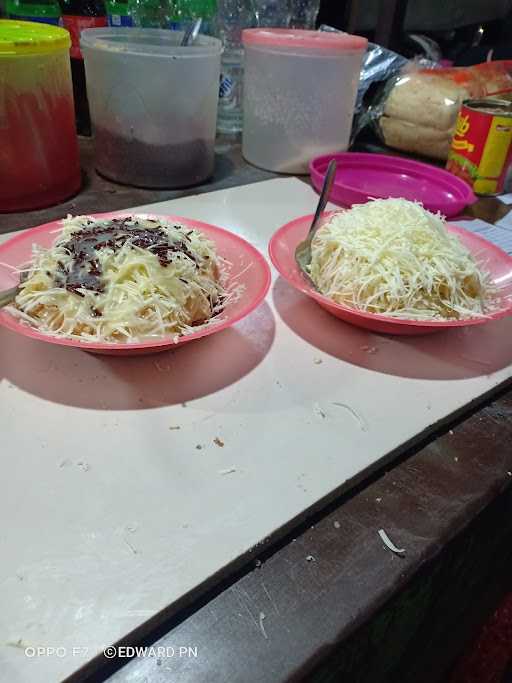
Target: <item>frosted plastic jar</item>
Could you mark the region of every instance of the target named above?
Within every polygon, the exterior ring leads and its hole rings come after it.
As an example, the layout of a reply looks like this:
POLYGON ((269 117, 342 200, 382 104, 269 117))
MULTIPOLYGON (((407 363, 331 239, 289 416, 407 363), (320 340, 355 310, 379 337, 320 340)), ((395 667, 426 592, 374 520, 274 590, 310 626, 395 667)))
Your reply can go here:
POLYGON ((273 171, 285 173, 308 173, 308 162, 316 156, 332 152, 345 151, 348 147, 362 57, 367 45, 366 38, 352 35, 303 30, 273 29, 247 29, 242 32, 245 51, 243 115, 243 157, 252 164, 273 171))
POLYGON ((193 46, 180 47, 182 32, 157 29, 113 28, 85 29, 81 35, 81 47, 84 58, 92 126, 95 140, 95 158, 97 171, 118 182, 142 187, 177 188, 198 184, 210 177, 214 168, 214 150, 220 69, 221 44, 220 40, 200 35, 193 46))

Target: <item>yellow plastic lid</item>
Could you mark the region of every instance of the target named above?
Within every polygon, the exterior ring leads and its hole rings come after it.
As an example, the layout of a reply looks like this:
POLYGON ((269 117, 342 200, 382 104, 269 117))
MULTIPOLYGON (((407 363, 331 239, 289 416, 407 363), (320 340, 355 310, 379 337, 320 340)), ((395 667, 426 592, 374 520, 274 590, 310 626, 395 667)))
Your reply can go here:
POLYGON ((71 41, 68 31, 62 28, 44 23, 13 20, 0 19, 0 57, 6 55, 10 56, 49 53, 64 49, 69 49, 71 41))

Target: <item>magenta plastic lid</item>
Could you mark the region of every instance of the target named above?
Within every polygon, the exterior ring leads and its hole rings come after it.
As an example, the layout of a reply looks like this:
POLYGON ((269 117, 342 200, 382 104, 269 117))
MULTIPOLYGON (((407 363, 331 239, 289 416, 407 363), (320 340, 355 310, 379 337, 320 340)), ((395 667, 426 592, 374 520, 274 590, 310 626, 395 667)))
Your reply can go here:
POLYGON ((371 198, 401 198, 421 202, 426 209, 434 212, 439 211, 447 217, 458 215, 466 206, 475 202, 477 198, 467 183, 449 172, 433 165, 402 157, 371 153, 346 152, 316 157, 310 164, 311 178, 315 189, 319 190, 322 186, 330 159, 337 160, 337 169, 329 200, 344 207, 366 202, 371 198))
POLYGON ((270 28, 268 29, 245 29, 242 33, 243 44, 249 46, 258 46, 288 48, 303 48, 315 50, 327 50, 337 52, 343 52, 351 50, 365 50, 369 41, 366 38, 345 33, 340 33, 295 29, 270 28))

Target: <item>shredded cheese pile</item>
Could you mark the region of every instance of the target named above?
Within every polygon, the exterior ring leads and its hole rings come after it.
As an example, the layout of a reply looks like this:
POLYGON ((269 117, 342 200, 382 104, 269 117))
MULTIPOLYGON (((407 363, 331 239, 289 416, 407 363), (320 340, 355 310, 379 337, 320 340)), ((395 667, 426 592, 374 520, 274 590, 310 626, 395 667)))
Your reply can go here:
POLYGON ((209 324, 217 319, 228 299, 233 293, 224 289, 223 261, 216 253, 214 244, 199 231, 161 220, 146 220, 135 217, 128 219, 128 230, 132 225, 145 231, 158 230, 165 235, 164 246, 141 248, 130 237, 118 248, 108 245, 93 251, 94 262, 81 262, 70 250, 70 239, 86 230, 105 227, 109 222, 94 220, 86 216, 68 217, 52 248, 46 249, 34 245, 32 262, 28 269, 28 276, 15 300, 13 312, 43 333, 96 342, 133 342, 171 335, 177 337, 197 330, 198 326, 209 324), (86 284, 97 271, 101 285, 96 292, 86 284), (78 270, 78 283, 70 289, 69 276, 78 270), (80 285, 80 268, 83 272, 84 286, 80 285), (167 260, 163 266, 162 253, 167 260))
POLYGON ((480 269, 471 254, 461 243, 457 237, 447 231, 443 217, 425 210, 421 204, 401 199, 379 199, 335 213, 318 231, 313 240, 310 274, 319 291, 336 302, 366 312, 382 314, 396 318, 421 320, 462 319, 485 315, 496 307, 496 290, 488 273, 480 269))

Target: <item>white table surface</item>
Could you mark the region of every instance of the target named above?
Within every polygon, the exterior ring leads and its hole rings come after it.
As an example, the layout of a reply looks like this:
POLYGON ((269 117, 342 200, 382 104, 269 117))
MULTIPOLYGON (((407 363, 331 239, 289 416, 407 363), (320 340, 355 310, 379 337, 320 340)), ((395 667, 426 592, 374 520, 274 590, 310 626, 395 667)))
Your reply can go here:
MULTIPOLYGON (((0 378, 2 491, 0 497, 0 681, 7 683, 51 683, 71 674, 107 645, 114 643, 223 569, 312 506, 334 495, 416 436, 512 376, 512 318, 477 328, 417 338, 384 338, 343 324, 278 279, 261 308, 232 329, 158 356, 111 358, 37 342, 0 329, 0 378), (66 656, 26 656, 25 647, 66 647, 66 656), (223 448, 213 443, 216 436, 224 442, 223 448)), ((307 185, 295 179, 279 179, 143 207, 156 213, 171 213, 210 222, 240 233, 264 253, 272 232, 286 221, 314 210, 317 197, 307 185)), ((400 543, 407 543, 407 518, 400 529, 390 530, 400 543)))

